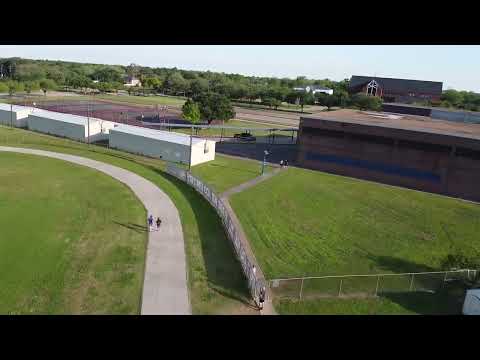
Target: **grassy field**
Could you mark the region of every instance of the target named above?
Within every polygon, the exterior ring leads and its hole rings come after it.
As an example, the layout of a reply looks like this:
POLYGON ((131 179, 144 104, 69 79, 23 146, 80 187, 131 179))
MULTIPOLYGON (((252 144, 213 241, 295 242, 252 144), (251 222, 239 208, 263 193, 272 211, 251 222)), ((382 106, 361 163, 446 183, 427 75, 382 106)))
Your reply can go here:
POLYGON ((195 314, 224 314, 231 313, 240 314, 253 312, 248 299, 248 293, 239 263, 236 259, 232 248, 224 233, 220 220, 211 206, 197 193, 189 186, 163 172, 166 163, 161 161, 133 155, 96 146, 90 146, 72 141, 53 137, 18 129, 12 129, 0 126, 0 144, 43 149, 83 156, 115 165, 134 172, 158 185, 174 202, 180 214, 184 234, 189 272, 189 284, 192 309, 195 314))
POLYGON ((315 315, 321 314, 324 315, 414 315, 418 314, 425 315, 438 315, 461 314, 463 294, 451 294, 447 291, 433 294, 421 292, 389 294, 376 298, 357 299, 347 298, 336 298, 316 300, 303 300, 303 301, 283 299, 275 302, 275 308, 280 314, 315 315))
POLYGON ((465 253, 476 251, 480 244, 480 206, 455 199, 302 169, 291 168, 256 186, 232 196, 231 202, 253 246, 256 256, 268 278, 353 274, 413 272, 440 270, 440 265, 445 256, 460 248, 465 253))
MULTIPOLYGON (((261 163, 253 160, 243 160, 216 154, 215 160, 192 167, 192 174, 199 178, 207 184, 217 193, 222 193, 228 189, 241 184, 261 175, 261 163)), ((271 171, 271 167, 266 165, 265 172, 271 171)))
POLYGON ((141 203, 127 187, 112 178, 97 171, 58 160, 23 154, 0 153, 0 238, 0 314, 136 314, 140 313, 140 304, 147 237, 147 232, 130 230, 123 224, 144 224, 146 213, 141 203))

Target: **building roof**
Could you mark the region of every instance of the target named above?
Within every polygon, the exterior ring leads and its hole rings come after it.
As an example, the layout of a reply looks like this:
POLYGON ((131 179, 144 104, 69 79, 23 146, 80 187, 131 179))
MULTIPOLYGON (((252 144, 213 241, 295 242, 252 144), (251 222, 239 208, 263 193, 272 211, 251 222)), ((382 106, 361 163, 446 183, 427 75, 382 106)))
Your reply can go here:
POLYGON ((83 116, 63 113, 50 111, 47 110, 34 108, 30 116, 34 116, 51 119, 63 122, 80 125, 87 125, 89 119, 91 123, 96 122, 102 122, 103 120, 91 117, 90 118, 83 116))
POLYGON ((301 119, 314 119, 337 122, 370 126, 413 131, 418 132, 454 136, 476 140, 480 140, 480 124, 461 123, 432 119, 430 117, 410 115, 396 114, 343 109, 334 111, 320 113, 313 116, 302 116, 301 119))
POLYGON ((464 109, 449 108, 436 106, 427 106, 410 104, 398 103, 385 103, 384 101, 383 105, 387 105, 399 107, 417 108, 422 109, 429 109, 434 110, 445 111, 455 113, 467 113, 476 115, 480 115, 480 112, 476 111, 472 111, 464 109))
POLYGON ((389 78, 352 75, 349 85, 350 90, 354 90, 360 88, 367 84, 372 80, 376 80, 384 90, 384 92, 401 93, 421 93, 437 95, 441 95, 442 93, 443 83, 434 81, 413 80, 405 79, 389 78))
MULTIPOLYGON (((190 146, 190 137, 189 135, 173 132, 151 129, 147 128, 128 125, 119 124, 109 131, 115 131, 134 135, 167 142, 190 146)), ((192 145, 204 144, 205 139, 194 138, 192 140, 192 145)))
POLYGON ((11 111, 11 107, 13 111, 13 112, 26 111, 24 110, 30 111, 34 110, 32 109, 34 108, 22 106, 16 105, 12 105, 5 103, 0 103, 0 110, 9 111, 11 111))

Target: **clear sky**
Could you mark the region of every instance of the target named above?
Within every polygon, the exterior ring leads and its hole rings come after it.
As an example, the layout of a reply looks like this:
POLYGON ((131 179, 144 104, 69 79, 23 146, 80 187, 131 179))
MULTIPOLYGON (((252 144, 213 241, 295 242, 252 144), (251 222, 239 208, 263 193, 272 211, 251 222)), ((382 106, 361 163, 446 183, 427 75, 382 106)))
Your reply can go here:
POLYGON ((205 70, 248 75, 286 77, 306 76, 307 78, 341 80, 352 75, 369 75, 438 81, 443 81, 445 90, 451 88, 480 92, 480 46, 399 46, 395 45, 387 46, 327 46, 323 45, 291 46, 275 46, 197 45, 193 46, 179 45, 158 46, 150 45, 135 46, 111 45, 80 46, 60 45, 50 46, 0 45, 0 57, 17 57, 125 65, 133 62, 143 66, 162 67, 175 67, 188 70, 205 70))

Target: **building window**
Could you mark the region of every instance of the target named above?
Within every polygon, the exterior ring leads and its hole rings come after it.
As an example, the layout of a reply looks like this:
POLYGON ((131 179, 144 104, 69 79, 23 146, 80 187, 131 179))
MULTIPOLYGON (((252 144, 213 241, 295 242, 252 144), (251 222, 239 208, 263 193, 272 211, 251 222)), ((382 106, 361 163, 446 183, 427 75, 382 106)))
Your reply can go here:
POLYGON ((377 94, 379 87, 378 83, 374 80, 372 80, 367 86, 367 93, 365 94, 373 96, 377 96, 377 94))

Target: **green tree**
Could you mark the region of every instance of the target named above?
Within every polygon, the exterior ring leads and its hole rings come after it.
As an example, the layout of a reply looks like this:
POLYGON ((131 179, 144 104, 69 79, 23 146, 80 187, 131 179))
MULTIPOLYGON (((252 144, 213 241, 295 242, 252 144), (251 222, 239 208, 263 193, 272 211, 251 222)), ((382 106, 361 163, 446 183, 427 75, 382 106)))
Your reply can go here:
MULTIPOLYGON (((200 110, 198 104, 193 101, 192 99, 188 99, 182 107, 182 118, 188 121, 192 124, 195 125, 199 123, 201 118, 201 115, 200 110)), ((198 128, 195 128, 195 131, 198 135, 198 128)))
POLYGON ((173 93, 176 94, 180 93, 184 93, 189 90, 188 89, 188 81, 184 79, 180 72, 176 71, 174 72, 168 76, 165 82, 166 87, 173 93))
POLYGON ((444 91, 441 97, 441 100, 454 107, 458 107, 462 105, 463 101, 463 97, 462 93, 452 89, 453 90, 448 90, 444 91))
POLYGON ((198 79, 193 79, 190 84, 190 91, 192 96, 198 96, 200 93, 207 92, 209 88, 209 84, 208 80, 201 78, 196 78, 198 79))
POLYGON ((326 106, 329 111, 333 106, 338 106, 340 105, 340 101, 337 95, 329 95, 324 93, 320 93, 315 95, 318 104, 324 106, 326 106))
POLYGON ((235 112, 229 98, 223 95, 216 93, 211 92, 209 93, 203 93, 193 98, 193 102, 197 103, 200 111, 201 119, 206 120, 210 124, 214 120, 219 120, 228 121, 235 117, 235 112))
POLYGON ((24 87, 25 90, 28 95, 30 95, 31 92, 33 87, 31 82, 25 82, 24 87))
POLYGON ((8 88, 9 96, 11 97, 16 93, 17 89, 17 87, 15 83, 11 82, 8 86, 8 88))
POLYGON ((351 103, 354 107, 358 107, 361 110, 367 110, 380 111, 383 103, 382 99, 378 97, 374 96, 368 96, 364 94, 355 94, 351 99, 351 103))
POLYGON ((40 87, 44 93, 45 97, 46 95, 48 90, 51 90, 56 88, 56 85, 54 81, 50 79, 45 79, 41 81, 40 82, 40 87))

